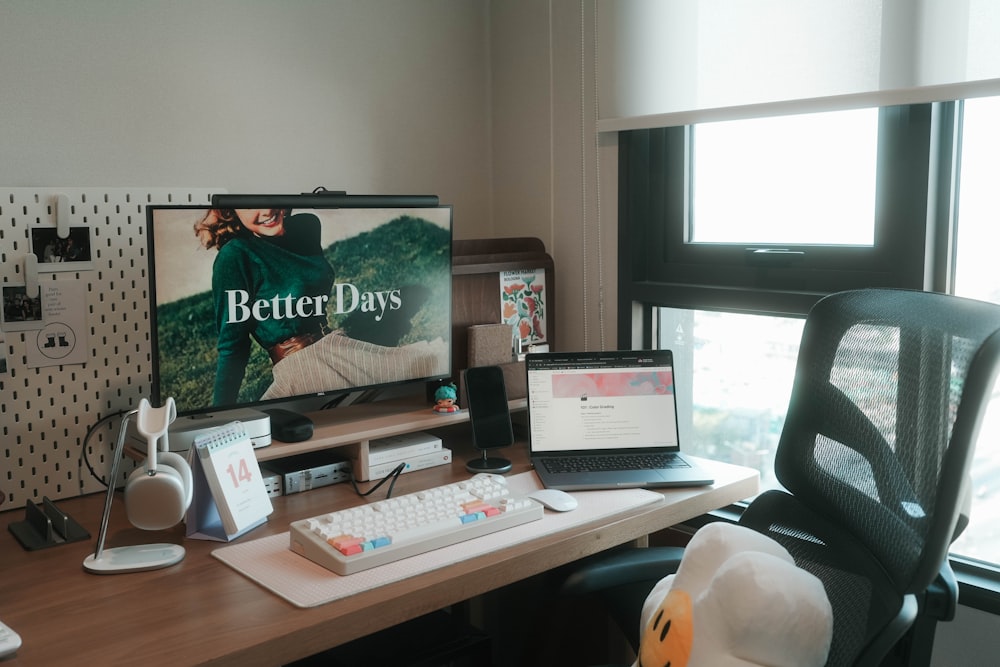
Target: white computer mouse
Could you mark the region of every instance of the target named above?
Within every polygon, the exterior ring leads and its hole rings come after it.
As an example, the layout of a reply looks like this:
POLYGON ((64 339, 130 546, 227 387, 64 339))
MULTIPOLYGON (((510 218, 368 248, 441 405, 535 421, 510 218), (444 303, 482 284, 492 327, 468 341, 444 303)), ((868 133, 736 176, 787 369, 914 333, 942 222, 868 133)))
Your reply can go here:
POLYGON ((532 498, 539 502, 546 508, 556 511, 563 512, 572 510, 576 508, 578 504, 575 498, 562 490, 546 488, 528 494, 528 497, 532 498))

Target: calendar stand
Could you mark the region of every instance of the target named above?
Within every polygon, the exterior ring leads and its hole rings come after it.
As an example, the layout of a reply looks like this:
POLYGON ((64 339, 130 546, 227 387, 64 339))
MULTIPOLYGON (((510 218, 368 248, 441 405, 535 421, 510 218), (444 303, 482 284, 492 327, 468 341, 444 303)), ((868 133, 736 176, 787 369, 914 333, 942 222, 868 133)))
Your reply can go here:
POLYGON ((186 537, 194 539, 211 540, 227 542, 242 535, 267 522, 266 515, 254 523, 234 533, 227 533, 206 476, 206 472, 198 456, 191 455, 191 462, 194 486, 192 503, 186 517, 186 537))
POLYGON ((262 477, 251 441, 240 421, 234 422, 212 430, 196 438, 189 452, 193 481, 193 498, 186 515, 186 535, 191 538, 224 541, 230 541, 265 523, 273 508, 262 477))

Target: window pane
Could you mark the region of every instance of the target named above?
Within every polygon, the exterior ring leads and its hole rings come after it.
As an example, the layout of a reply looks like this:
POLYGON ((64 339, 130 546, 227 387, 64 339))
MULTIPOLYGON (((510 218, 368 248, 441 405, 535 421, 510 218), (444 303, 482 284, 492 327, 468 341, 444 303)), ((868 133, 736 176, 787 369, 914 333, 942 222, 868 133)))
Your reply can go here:
MULTIPOLYGON (((960 192, 956 252, 955 294, 1000 303, 1000 273, 996 268, 996 249, 1000 240, 1000 226, 997 213, 1000 209, 1000 193, 995 182, 1000 166, 1000 98, 966 100, 964 111, 960 192)), ((973 485, 972 509, 969 526, 953 546, 952 552, 995 563, 1000 561, 1000 387, 994 391, 990 410, 983 424, 972 467, 973 485)))
POLYGON ((694 127, 693 192, 691 240, 698 243, 799 244, 872 246, 874 241, 878 109, 846 111, 704 124, 694 127))
POLYGON ((773 471, 774 456, 789 400, 803 323, 801 319, 660 308, 658 312, 659 347, 672 350, 674 354, 680 412, 679 424, 683 452, 754 468, 761 472, 761 490, 778 487, 773 471))
POLYGON ((996 269, 996 254, 1000 236, 1000 188, 996 187, 1000 167, 1000 97, 964 101, 964 110, 960 193, 955 288, 956 294, 1000 303, 1000 273, 996 269))

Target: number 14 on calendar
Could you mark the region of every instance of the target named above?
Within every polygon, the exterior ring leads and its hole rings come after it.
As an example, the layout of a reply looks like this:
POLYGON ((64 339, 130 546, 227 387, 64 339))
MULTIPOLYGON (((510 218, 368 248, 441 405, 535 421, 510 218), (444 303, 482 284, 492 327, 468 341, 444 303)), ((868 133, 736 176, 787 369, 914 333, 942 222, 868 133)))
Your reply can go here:
POLYGON ((191 460, 195 481, 194 516, 189 512, 188 536, 228 541, 263 523, 273 510, 250 439, 239 421, 219 428, 195 438, 191 460), (199 500, 199 482, 202 487, 199 500))
POLYGON ((241 483, 252 483, 255 479, 253 475, 250 471, 250 467, 245 458, 241 458, 238 464, 238 469, 231 463, 227 466, 226 471, 229 474, 233 487, 239 489, 241 483))

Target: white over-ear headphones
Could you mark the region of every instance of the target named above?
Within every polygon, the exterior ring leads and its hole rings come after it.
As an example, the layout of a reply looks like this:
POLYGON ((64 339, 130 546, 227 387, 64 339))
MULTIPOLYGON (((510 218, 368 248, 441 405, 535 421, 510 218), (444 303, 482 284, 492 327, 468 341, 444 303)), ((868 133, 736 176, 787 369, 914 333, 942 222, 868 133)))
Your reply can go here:
POLYGON ((138 528, 148 530, 159 530, 172 527, 182 520, 191 502, 193 491, 192 473, 187 461, 181 456, 168 450, 168 428, 176 416, 175 402, 171 396, 161 408, 153 408, 145 397, 140 400, 136 422, 137 431, 147 439, 147 457, 143 465, 135 469, 128 478, 125 489, 125 501, 127 517, 132 524, 138 528))

